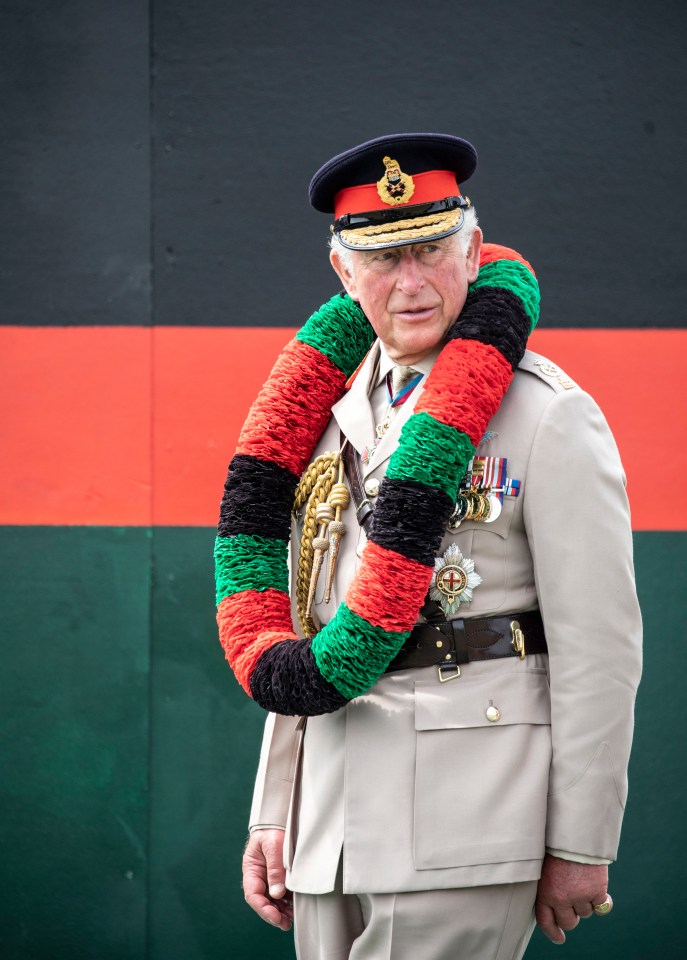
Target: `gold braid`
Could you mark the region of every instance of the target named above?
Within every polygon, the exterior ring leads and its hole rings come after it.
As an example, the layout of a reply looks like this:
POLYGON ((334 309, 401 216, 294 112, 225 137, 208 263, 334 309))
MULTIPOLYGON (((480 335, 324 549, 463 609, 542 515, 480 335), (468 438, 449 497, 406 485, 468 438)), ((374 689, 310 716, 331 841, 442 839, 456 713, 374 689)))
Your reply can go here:
POLYGON ((296 490, 293 507, 292 509, 294 514, 301 508, 311 494, 314 487, 318 480, 337 459, 338 461, 339 453, 326 452, 318 457, 308 466, 303 474, 296 490))
POLYGON ((307 602, 314 555, 313 540, 317 535, 319 525, 315 515, 318 505, 326 501, 337 478, 340 453, 323 453, 306 470, 297 489, 294 504, 294 511, 300 509, 307 500, 303 521, 303 528, 300 545, 298 568, 296 582, 296 607, 303 634, 308 638, 313 637, 318 629, 313 619, 306 614, 307 602))

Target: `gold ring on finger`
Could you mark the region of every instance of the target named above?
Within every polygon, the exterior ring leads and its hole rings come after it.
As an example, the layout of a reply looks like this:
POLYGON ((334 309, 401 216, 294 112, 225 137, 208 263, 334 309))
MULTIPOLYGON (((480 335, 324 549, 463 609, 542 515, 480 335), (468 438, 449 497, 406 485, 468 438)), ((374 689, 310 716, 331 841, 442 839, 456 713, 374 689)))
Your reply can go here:
POLYGON ((604 916, 611 912, 613 907, 613 903, 611 897, 607 895, 605 900, 601 903, 597 904, 593 904, 593 909, 595 913, 599 916, 604 916))

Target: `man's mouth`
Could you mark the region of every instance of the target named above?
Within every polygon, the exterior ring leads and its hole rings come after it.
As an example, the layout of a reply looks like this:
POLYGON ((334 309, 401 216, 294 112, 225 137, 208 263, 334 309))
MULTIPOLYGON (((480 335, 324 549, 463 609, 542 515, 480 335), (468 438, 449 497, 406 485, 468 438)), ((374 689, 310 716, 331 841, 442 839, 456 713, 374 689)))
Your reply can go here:
POLYGON ((395 314, 398 319, 409 322, 426 320, 430 318, 434 312, 436 308, 435 306, 426 306, 422 307, 415 307, 400 311, 396 311, 395 314))

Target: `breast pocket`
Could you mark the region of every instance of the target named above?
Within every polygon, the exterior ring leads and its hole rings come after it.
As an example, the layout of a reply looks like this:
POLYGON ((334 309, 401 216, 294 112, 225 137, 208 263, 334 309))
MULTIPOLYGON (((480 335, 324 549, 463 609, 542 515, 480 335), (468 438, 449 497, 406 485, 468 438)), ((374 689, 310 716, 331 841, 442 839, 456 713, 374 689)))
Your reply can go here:
POLYGON ((481 611, 488 610, 492 612, 503 609, 512 600, 507 595, 507 585, 509 581, 508 563, 512 537, 509 539, 515 512, 514 498, 507 498, 501 513, 493 523, 463 521, 456 532, 448 529, 441 548, 442 555, 450 544, 454 543, 464 555, 472 560, 475 566, 475 573, 483 580, 474 591, 474 599, 464 609, 472 611, 469 615, 481 615, 481 611))
POLYGON ((415 683, 416 765, 414 823, 414 853, 416 869, 421 870, 539 858, 543 856, 549 767, 551 756, 549 681, 545 675, 507 670, 495 676, 461 677, 442 685, 435 679, 415 683))

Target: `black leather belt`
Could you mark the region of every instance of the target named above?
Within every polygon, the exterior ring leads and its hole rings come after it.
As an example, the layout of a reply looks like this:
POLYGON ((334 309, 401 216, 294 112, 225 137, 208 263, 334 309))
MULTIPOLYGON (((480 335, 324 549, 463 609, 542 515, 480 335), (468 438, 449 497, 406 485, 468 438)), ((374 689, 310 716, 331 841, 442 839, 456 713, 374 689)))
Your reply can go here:
POLYGON ((510 657, 524 658, 528 654, 547 653, 547 646, 540 611, 530 611, 506 616, 475 619, 465 619, 419 624, 414 627, 408 639, 397 655, 387 667, 386 672, 417 667, 438 666, 440 680, 447 680, 460 675, 460 665, 468 662, 510 657))

